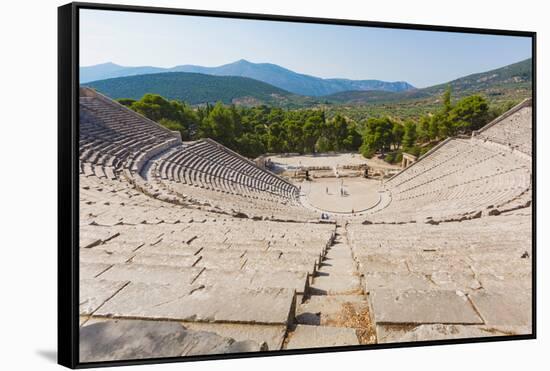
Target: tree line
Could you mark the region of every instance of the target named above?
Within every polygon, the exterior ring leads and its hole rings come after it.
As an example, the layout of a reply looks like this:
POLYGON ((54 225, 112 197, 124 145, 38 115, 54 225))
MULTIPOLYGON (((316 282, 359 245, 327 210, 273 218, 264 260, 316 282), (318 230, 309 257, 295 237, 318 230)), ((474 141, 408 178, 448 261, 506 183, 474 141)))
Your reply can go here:
POLYGON ((119 99, 120 103, 172 130, 180 132, 183 140, 194 140, 204 138, 211 138, 247 157, 253 158, 265 153, 284 153, 293 152, 301 154, 334 151, 358 151, 368 158, 378 155, 384 156, 385 160, 392 163, 401 161, 402 152, 421 155, 445 138, 459 134, 466 134, 481 127, 511 107, 514 102, 496 107, 490 107, 486 98, 480 95, 473 95, 463 98, 452 104, 450 87, 441 98, 440 108, 434 112, 420 117, 417 121, 409 120, 402 121, 389 116, 373 117, 357 122, 339 114, 330 119, 326 118, 325 111, 318 109, 286 110, 281 108, 265 106, 247 107, 228 105, 219 102, 213 105, 209 104, 195 108, 183 102, 175 100, 168 100, 157 94, 145 94, 140 100, 126 99, 119 99))
POLYGON ((170 101, 159 95, 146 93, 140 100, 126 99, 118 99, 120 103, 172 130, 180 132, 183 140, 194 140, 202 138, 211 138, 247 157, 256 157, 265 153, 283 153, 287 152, 308 153, 335 151, 357 151, 363 141, 357 124, 338 115, 331 119, 327 119, 323 110, 285 110, 281 108, 264 106, 250 107, 239 107, 218 102, 214 105, 209 104, 194 108, 185 103, 174 100, 170 101))
POLYGON ((499 106, 491 107, 488 101, 484 96, 476 94, 465 97, 452 104, 450 87, 448 87, 441 98, 440 108, 434 112, 420 117, 417 121, 409 120, 402 122, 388 117, 370 118, 366 121, 363 133, 363 140, 360 150, 364 157, 370 158, 376 154, 384 155, 385 160, 391 163, 399 162, 402 158, 402 151, 418 156, 424 154, 438 143, 446 138, 462 134, 469 134, 474 130, 479 129, 492 120, 512 107, 517 102, 509 102, 499 106))

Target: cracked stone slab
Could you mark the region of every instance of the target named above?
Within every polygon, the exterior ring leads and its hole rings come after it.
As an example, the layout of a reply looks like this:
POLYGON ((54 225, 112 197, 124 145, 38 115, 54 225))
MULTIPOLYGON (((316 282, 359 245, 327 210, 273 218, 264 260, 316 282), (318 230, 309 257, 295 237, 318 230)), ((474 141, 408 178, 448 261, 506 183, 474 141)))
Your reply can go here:
POLYGON ((265 342, 267 344, 268 350, 281 350, 286 332, 286 326, 282 325, 263 325, 241 324, 210 323, 190 322, 184 322, 183 324, 186 328, 197 331, 205 331, 212 332, 224 337, 232 338, 238 341, 245 341, 247 340, 256 342, 260 344, 265 342))
POLYGON ((532 312, 532 301, 530 291, 491 292, 480 290, 469 295, 476 308, 487 325, 508 325, 531 326, 532 320, 531 316, 532 312))
POLYGON ((457 291, 437 290, 426 291, 416 290, 403 291, 383 290, 375 290, 370 294, 374 313, 374 319, 377 324, 388 323, 427 324, 433 323, 462 324, 479 324, 483 323, 482 319, 478 316, 465 294, 457 291))
POLYGON ((80 233, 79 237, 80 241, 80 248, 90 248, 99 244, 113 239, 119 236, 119 232, 107 227, 93 226, 80 227, 80 233))
POLYGON ((201 284, 208 286, 226 287, 235 289, 238 288, 252 288, 256 289, 267 288, 285 288, 293 290, 299 293, 304 293, 308 285, 308 274, 304 272, 280 271, 263 271, 245 270, 237 271, 219 270, 205 269, 193 283, 201 284))
POLYGON ((226 287, 205 287, 201 285, 193 285, 181 286, 138 283, 131 283, 99 309, 96 314, 106 316, 181 320, 179 321, 218 322, 233 322, 267 324, 286 324, 293 313, 295 304, 294 297, 294 291, 283 289, 247 289, 233 290, 226 287))
POLYGON ((410 259, 407 262, 410 271, 423 274, 433 274, 439 272, 470 272, 470 263, 463 257, 454 257, 450 256, 433 258, 429 258, 421 256, 410 259))
POLYGON ((80 314, 91 314, 126 285, 127 281, 118 282, 95 279, 80 279, 79 294, 79 310, 80 314))
POLYGON ((518 257, 514 259, 510 257, 510 254, 505 254, 504 257, 509 259, 506 261, 492 261, 488 259, 474 262, 472 265, 472 269, 478 274, 493 274, 499 276, 512 274, 523 275, 531 273, 532 269, 532 261, 529 259, 522 259, 518 257))
POLYGON ((130 254, 144 245, 145 242, 141 241, 126 241, 121 239, 115 238, 115 239, 108 241, 105 243, 94 247, 93 250, 104 250, 113 253, 126 254, 130 254))
POLYGON ((499 336, 504 336, 525 333, 525 329, 519 328, 504 328, 475 325, 460 325, 438 324, 431 324, 427 325, 411 326, 396 325, 398 326, 386 325, 377 325, 377 339, 379 343, 407 342, 411 342, 433 340, 456 339, 499 336))
POLYGON ((201 272, 203 268, 193 267, 179 267, 156 265, 151 265, 128 263, 126 264, 119 264, 115 265, 100 276, 103 279, 114 281, 125 281, 151 283, 167 284, 184 286, 192 283, 201 272))
POLYGON ((478 275, 479 281, 484 289, 488 291, 504 292, 531 291, 532 287, 532 277, 531 273, 524 275, 518 275, 514 274, 510 275, 506 275, 482 274, 478 275))
POLYGON ((360 272, 365 273, 379 272, 400 273, 409 273, 409 269, 408 269, 404 259, 397 260, 393 260, 389 258, 385 255, 377 254, 372 254, 370 255, 357 257, 356 259, 359 263, 359 268, 360 272))
POLYGON ((368 273, 364 275, 365 287, 367 291, 371 291, 383 289, 387 289, 399 291, 411 290, 427 290, 434 289, 435 285, 429 281, 425 275, 414 273, 402 273, 380 272, 373 273, 368 273))
POLYGON ((130 252, 124 252, 112 251, 108 249, 96 249, 98 248, 82 249, 82 247, 79 251, 79 258, 80 262, 93 263, 115 264, 119 264, 124 263, 131 259, 135 254, 130 252))
POLYGON ((136 264, 151 265, 162 265, 178 267, 191 267, 195 265, 199 259, 199 257, 194 255, 180 255, 166 254, 144 253, 139 253, 132 258, 132 263, 136 264))
POLYGON ((183 244, 168 244, 160 243, 155 245, 150 245, 144 246, 139 249, 139 252, 145 254, 159 254, 172 255, 189 256, 196 255, 200 251, 200 247, 193 247, 183 244))
POLYGON ((90 279, 94 278, 100 274, 108 269, 112 265, 101 263, 92 263, 80 262, 79 267, 79 277, 82 279, 90 279))
POLYGON ((111 320, 109 321, 95 323, 81 327, 79 337, 79 358, 81 362, 89 362, 154 358, 215 354, 250 352, 265 350, 265 344, 259 344, 252 341, 236 341, 231 338, 223 337, 211 332, 187 330, 180 323, 163 321, 123 320, 111 320))
POLYGON ((294 331, 289 336, 289 340, 286 346, 286 349, 297 349, 306 348, 327 347, 342 346, 359 345, 359 343, 355 330, 351 328, 320 326, 298 325, 294 331))

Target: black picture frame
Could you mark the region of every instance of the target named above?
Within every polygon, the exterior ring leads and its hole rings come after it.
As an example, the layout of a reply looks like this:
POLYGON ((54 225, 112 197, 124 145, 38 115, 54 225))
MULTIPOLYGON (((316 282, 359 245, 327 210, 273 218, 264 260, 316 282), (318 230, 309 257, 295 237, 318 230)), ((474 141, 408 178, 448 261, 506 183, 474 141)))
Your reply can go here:
POLYGON ((332 352, 456 344, 536 339, 537 331, 537 278, 537 260, 536 231, 537 199, 536 182, 537 177, 536 156, 537 59, 536 54, 536 32, 479 28, 471 28, 416 24, 379 22, 355 20, 212 11, 76 2, 58 7, 58 319, 58 363, 69 368, 82 368, 211 360, 332 352), (78 140, 79 136, 78 114, 79 84, 79 13, 80 9, 87 9, 199 16, 338 25, 359 26, 398 29, 418 30, 529 37, 532 41, 532 104, 533 108, 532 145, 532 233, 533 237, 532 256, 532 333, 527 335, 495 336, 491 337, 381 344, 288 350, 166 358, 80 363, 78 357, 79 323, 78 319, 79 289, 78 255, 79 225, 79 202, 78 140))

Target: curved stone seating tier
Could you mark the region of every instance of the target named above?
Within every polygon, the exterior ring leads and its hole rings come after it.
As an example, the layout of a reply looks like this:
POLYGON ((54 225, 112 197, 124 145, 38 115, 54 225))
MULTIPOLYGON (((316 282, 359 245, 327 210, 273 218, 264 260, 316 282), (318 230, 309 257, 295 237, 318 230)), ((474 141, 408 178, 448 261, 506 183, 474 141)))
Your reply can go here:
POLYGON ((530 100, 522 103, 495 120, 484 128, 477 132, 476 136, 511 147, 524 153, 530 155, 532 154, 532 108, 530 100))
POLYGON ((507 147, 487 145, 481 141, 473 139, 452 139, 429 155, 389 180, 384 185, 391 195, 391 203, 381 211, 372 215, 371 219, 385 222, 400 221, 421 220, 426 218, 443 219, 499 207, 515 199, 527 191, 531 186, 530 160, 515 153, 507 147))
POLYGON ((81 174, 113 178, 117 176, 124 167, 134 172, 138 172, 151 157, 169 148, 181 143, 175 135, 144 118, 130 111, 119 104, 92 92, 88 92, 89 96, 81 96, 79 108, 80 127, 79 151, 81 174))
POLYGON ((182 145, 180 139, 172 132, 119 104, 87 88, 81 88, 80 105, 80 174, 84 176, 96 176, 100 178, 113 179, 119 178, 124 170, 128 170, 127 179, 146 185, 149 195, 158 196, 163 200, 173 202, 191 199, 204 204, 217 204, 219 209, 232 212, 242 212, 250 215, 283 219, 313 219, 315 215, 301 206, 297 187, 270 172, 257 166, 245 158, 209 139, 186 143, 182 145), (186 189, 180 185, 187 185, 197 189, 186 189), (139 177, 145 177, 147 181, 143 182, 139 177))
POLYGON ((293 197, 292 189, 287 188, 287 184, 274 177, 268 178, 261 173, 252 174, 243 172, 235 169, 216 159, 215 153, 208 157, 202 157, 198 155, 188 147, 184 147, 172 152, 169 156, 159 161, 158 171, 155 175, 164 180, 196 185, 200 187, 207 188, 217 189, 231 193, 244 193, 257 192, 262 193, 266 192, 276 196, 286 199, 293 197))
POLYGON ((286 198, 295 198, 297 194, 296 187, 288 182, 268 171, 257 166, 239 155, 212 141, 207 139, 198 141, 191 144, 184 149, 187 153, 179 157, 176 164, 184 165, 194 157, 202 158, 203 170, 218 173, 222 176, 227 175, 235 180, 248 182, 246 185, 260 190, 281 195, 286 198))
POLYGON ((254 164, 211 140, 199 140, 169 149, 149 162, 146 174, 143 174, 146 179, 144 186, 148 193, 165 200, 182 201, 197 203, 230 213, 242 213, 250 217, 305 221, 318 218, 318 214, 303 207, 300 202, 297 187, 268 171, 258 168, 254 164))
POLYGON ((212 210, 232 214, 238 213, 241 217, 266 218, 270 219, 302 221, 315 220, 319 215, 303 207, 298 200, 290 200, 264 192, 251 192, 249 188, 238 188, 237 182, 230 183, 234 193, 209 187, 163 180, 158 176, 150 176, 151 173, 155 173, 157 164, 153 164, 148 173, 152 180, 142 185, 147 193, 160 199, 191 204, 197 204, 212 210))

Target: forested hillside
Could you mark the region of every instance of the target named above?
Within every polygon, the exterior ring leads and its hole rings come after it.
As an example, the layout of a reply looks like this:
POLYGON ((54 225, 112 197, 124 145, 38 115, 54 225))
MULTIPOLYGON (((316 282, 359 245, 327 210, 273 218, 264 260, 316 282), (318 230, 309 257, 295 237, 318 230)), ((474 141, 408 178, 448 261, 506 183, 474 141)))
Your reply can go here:
POLYGON ((226 104, 238 104, 248 106, 267 104, 281 106, 304 105, 309 98, 296 96, 286 91, 265 83, 250 78, 230 76, 214 76, 196 73, 176 72, 129 76, 97 81, 85 84, 114 99, 125 98, 138 99, 148 93, 158 94, 168 99, 184 101, 193 105, 209 103, 220 101, 226 104))

